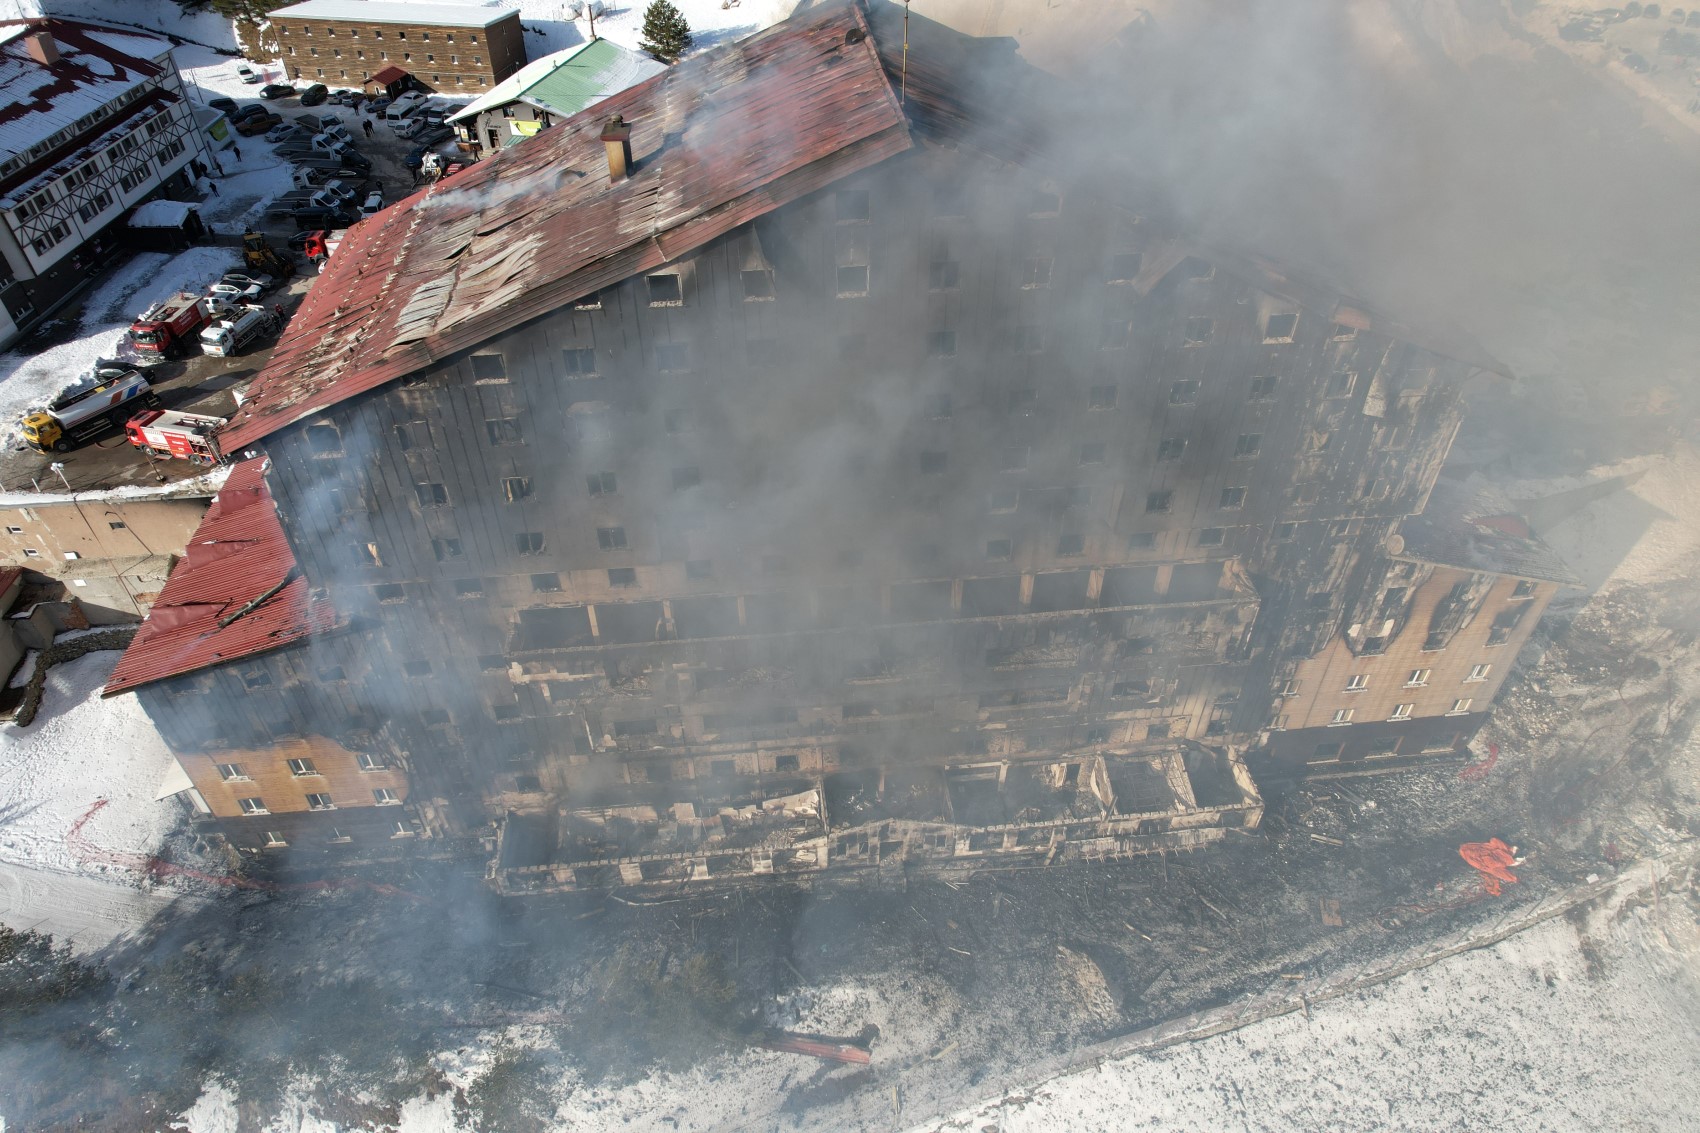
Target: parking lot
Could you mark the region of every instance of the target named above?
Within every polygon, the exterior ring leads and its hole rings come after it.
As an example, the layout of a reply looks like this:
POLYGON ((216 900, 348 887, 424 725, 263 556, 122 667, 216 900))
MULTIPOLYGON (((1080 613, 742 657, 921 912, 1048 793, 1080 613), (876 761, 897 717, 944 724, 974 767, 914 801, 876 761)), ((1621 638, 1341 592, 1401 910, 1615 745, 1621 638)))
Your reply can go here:
MULTIPOLYGON (((63 454, 44 455, 21 445, 0 453, 0 491, 83 491, 132 485, 153 487, 192 478, 205 471, 185 460, 154 460, 129 445, 120 427, 63 454)), ((198 354, 162 363, 145 372, 165 408, 226 418, 234 412, 237 394, 267 364, 276 338, 268 335, 258 347, 230 358, 198 354)), ((354 139, 354 148, 372 163, 360 191, 362 200, 370 187, 381 188, 386 206, 413 192, 416 178, 404 160, 417 143, 396 136, 387 123, 346 107, 324 103, 303 109, 299 96, 263 100, 257 97, 260 87, 248 87, 252 97, 238 99, 238 108, 257 103, 288 121, 304 113, 334 116, 354 139), (371 136, 367 136, 362 121, 372 122, 371 136)), ((259 301, 268 307, 281 305, 288 319, 318 277, 315 267, 289 248, 290 238, 305 227, 293 217, 264 217, 265 202, 257 200, 249 211, 252 227, 264 233, 277 251, 295 261, 297 273, 259 301)), ((286 161, 262 136, 239 137, 237 148, 245 151, 241 165, 252 168, 260 157, 286 161)), ((230 271, 241 271, 239 239, 230 229, 244 226, 225 222, 219 244, 230 244, 230 271)), ((207 203, 227 215, 247 204, 217 190, 217 180, 207 203)), ((132 306, 136 312, 171 293, 164 284, 138 292, 132 306)), ((453 153, 452 141, 434 148, 453 153)), ((67 384, 77 375, 65 373, 67 384)))

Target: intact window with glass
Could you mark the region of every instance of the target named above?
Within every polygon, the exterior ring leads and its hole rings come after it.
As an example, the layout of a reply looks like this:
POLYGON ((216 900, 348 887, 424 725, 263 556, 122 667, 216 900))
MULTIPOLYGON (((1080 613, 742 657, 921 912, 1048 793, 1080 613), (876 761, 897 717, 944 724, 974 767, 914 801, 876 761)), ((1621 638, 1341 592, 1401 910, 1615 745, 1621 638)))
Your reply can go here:
POLYGON ((570 376, 583 377, 593 376, 597 374, 596 354, 594 348, 564 348, 562 354, 564 371, 570 376))
POLYGON ((305 758, 288 759, 287 763, 292 775, 297 777, 310 776, 317 776, 319 773, 313 761, 305 758))

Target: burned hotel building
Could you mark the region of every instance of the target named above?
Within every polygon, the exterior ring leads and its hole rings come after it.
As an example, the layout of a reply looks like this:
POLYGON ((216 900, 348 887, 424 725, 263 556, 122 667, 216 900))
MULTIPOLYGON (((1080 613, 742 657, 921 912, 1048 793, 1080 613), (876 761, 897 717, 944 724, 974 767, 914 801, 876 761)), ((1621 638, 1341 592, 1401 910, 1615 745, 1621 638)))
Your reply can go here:
POLYGON ((107 690, 134 690, 191 777, 196 810, 240 847, 380 848, 398 838, 491 839, 493 880, 504 893, 616 884, 1070 861, 1200 847, 1261 820, 1260 775, 1312 773, 1325 741, 1333 764, 1397 766, 1459 750, 1490 699, 1451 690, 1383 725, 1411 738, 1349 748, 1320 695, 1335 651, 1410 669, 1432 638, 1456 665, 1506 668, 1562 576, 1528 534, 1480 528, 1467 502, 1454 509, 1458 538, 1400 536, 1429 503, 1461 414, 1461 386, 1495 364, 1456 340, 1431 338, 1257 260, 1203 247, 1119 197, 1120 179, 1045 158, 1048 127, 999 108, 1031 105, 1012 53, 916 21, 907 55, 884 7, 840 2, 698 56, 423 191, 351 230, 221 440, 238 459, 230 480, 107 690), (1435 565, 1476 531, 1504 552, 1435 565))

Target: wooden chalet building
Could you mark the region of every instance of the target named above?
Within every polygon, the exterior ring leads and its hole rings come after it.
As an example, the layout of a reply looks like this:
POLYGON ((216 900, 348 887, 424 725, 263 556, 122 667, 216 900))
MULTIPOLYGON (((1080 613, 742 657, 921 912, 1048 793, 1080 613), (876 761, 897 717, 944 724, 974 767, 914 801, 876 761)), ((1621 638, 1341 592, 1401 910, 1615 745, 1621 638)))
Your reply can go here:
POLYGON ((274 499, 289 557, 214 596, 218 621, 256 602, 255 611, 186 647, 192 663, 149 667, 163 598, 112 686, 135 689, 201 791, 238 844, 312 846, 408 831, 353 829, 346 816, 395 804, 427 836, 500 832, 491 876, 504 892, 754 876, 1067 861, 1200 847, 1262 817, 1255 784, 1280 690, 1336 639, 1391 535, 1426 503, 1459 421, 1462 383, 1494 364, 1252 261, 1210 250, 1127 206, 1114 173, 1047 162, 1048 133, 1015 112, 1048 104, 1014 57, 913 18, 907 66, 889 8, 839 2, 698 56, 423 191, 351 229, 222 438, 227 453, 253 453, 227 489, 274 499), (216 765, 238 761, 270 815, 233 816, 216 765), (284 637, 217 644, 288 595, 284 637))

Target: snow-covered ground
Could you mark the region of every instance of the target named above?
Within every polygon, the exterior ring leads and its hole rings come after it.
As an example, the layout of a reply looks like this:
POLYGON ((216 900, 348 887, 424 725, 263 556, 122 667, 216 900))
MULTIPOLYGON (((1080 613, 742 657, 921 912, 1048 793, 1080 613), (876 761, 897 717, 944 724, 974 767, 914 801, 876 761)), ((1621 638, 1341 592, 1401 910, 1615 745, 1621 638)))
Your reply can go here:
POLYGON ((1070 1130, 1074 1133, 1144 1129, 1370 1130, 1387 1129, 1539 1129, 1567 1131, 1693 1128, 1694 1108, 1686 1087, 1700 1071, 1700 1050, 1691 1040, 1700 1021, 1700 932, 1691 905, 1680 897, 1657 904, 1638 899, 1597 910, 1583 923, 1556 918, 1488 949, 1464 953, 1361 994, 1206 1039, 1114 1061, 1031 1088, 1014 1089, 914 1132, 1070 1130))
POLYGON ((179 818, 176 803, 154 799, 174 760, 132 694, 104 701, 98 695, 120 654, 104 650, 58 665, 48 673, 40 711, 31 726, 0 725, 0 920, 13 927, 38 927, 84 947, 97 947, 139 924, 170 899, 136 891, 137 874, 122 867, 82 859, 66 838, 74 823, 101 800, 108 800, 82 830, 86 844, 106 853, 143 856, 153 853, 179 818))
POLYGON ((174 3, 144 2, 139 4, 133 0, 0 0, 0 19, 30 18, 45 14, 142 28, 233 51, 236 45, 231 21, 208 9, 191 13, 174 3))
POLYGON ((238 258, 232 248, 198 247, 173 256, 160 253, 140 253, 112 273, 83 299, 81 320, 73 340, 31 354, 22 348, 0 354, 0 445, 10 448, 19 442, 19 421, 24 413, 51 400, 101 357, 110 357, 121 335, 144 308, 182 288, 200 290, 233 268, 238 258))

